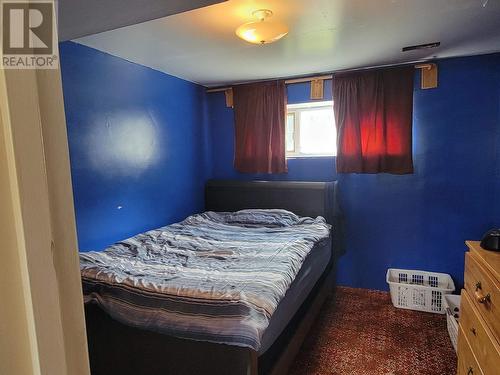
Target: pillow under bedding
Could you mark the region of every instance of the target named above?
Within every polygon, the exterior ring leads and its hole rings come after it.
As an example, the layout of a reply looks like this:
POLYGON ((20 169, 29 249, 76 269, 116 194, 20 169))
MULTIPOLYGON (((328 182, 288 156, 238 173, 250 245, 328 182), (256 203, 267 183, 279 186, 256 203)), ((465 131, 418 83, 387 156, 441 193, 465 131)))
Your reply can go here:
POLYGON ((247 209, 225 214, 220 216, 222 221, 228 224, 234 224, 246 226, 252 226, 254 225, 270 227, 286 227, 298 224, 301 220, 297 215, 289 211, 282 209, 247 209))

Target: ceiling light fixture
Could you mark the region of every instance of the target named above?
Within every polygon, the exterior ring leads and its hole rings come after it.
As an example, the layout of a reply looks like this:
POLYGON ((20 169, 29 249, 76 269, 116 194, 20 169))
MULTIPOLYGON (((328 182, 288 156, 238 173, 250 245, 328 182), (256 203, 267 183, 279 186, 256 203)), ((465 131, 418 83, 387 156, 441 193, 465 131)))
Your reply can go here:
POLYGON ((285 24, 268 20, 273 14, 272 10, 264 9, 253 11, 252 15, 259 20, 257 21, 247 22, 236 29, 236 35, 245 41, 256 44, 266 44, 275 42, 288 34, 288 28, 285 24))

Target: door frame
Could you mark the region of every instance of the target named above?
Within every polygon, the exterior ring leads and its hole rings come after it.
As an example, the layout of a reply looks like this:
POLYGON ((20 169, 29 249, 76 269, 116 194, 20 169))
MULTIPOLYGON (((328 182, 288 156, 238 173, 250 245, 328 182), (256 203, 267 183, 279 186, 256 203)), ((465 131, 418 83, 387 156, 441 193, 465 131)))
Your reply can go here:
POLYGON ((60 69, 44 70, 34 70, 0 69, 0 188, 2 208, 0 212, 0 226, 0 238, 5 239, 5 253, 8 261, 0 265, 0 272, 5 271, 6 282, 1 278, 0 292, 3 302, 0 312, 11 319, 0 323, 0 373, 19 374, 64 375, 90 375, 80 274, 70 166, 60 69), (11 299, 3 300, 4 294, 11 299))

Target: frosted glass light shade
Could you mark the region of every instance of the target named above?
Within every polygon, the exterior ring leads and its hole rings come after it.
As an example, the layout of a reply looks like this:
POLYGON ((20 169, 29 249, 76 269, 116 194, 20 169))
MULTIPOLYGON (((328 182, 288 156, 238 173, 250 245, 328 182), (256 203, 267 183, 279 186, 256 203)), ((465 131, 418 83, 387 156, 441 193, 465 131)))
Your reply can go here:
POLYGON ((262 20, 260 21, 249 22, 242 25, 236 29, 236 35, 242 39, 248 42, 256 44, 266 44, 274 42, 278 40, 287 35, 288 31, 288 26, 282 23, 262 20))

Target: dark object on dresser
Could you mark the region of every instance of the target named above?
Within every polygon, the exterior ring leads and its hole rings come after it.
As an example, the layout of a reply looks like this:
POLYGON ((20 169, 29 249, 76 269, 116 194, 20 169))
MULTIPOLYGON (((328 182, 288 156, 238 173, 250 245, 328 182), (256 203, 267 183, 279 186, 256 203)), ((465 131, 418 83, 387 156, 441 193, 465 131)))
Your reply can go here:
POLYGON ((500 251, 500 229, 492 229, 485 234, 482 239, 480 245, 483 249, 487 250, 496 251, 500 251))
MULTIPOLYGON (((247 348, 177 338, 124 325, 111 318, 96 305, 85 305, 91 369, 93 375, 127 375, 206 374, 229 375, 286 374, 306 335, 326 297, 333 292, 336 250, 328 265, 312 290, 281 334, 263 354, 247 348)), ((310 182, 266 182, 209 181, 206 186, 205 199, 206 210, 219 211, 235 211, 247 208, 280 208, 292 211, 302 216, 324 216, 327 221, 340 229, 340 212, 335 199, 336 183, 310 182)), ((335 230, 332 242, 339 243, 339 239, 335 230)))

